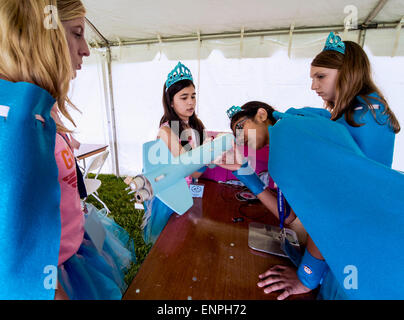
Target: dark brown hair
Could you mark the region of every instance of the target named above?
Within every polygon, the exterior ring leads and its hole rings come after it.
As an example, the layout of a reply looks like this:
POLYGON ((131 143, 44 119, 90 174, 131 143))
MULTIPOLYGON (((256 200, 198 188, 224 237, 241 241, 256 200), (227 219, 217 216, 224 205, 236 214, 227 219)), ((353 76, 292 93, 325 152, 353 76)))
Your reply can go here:
POLYGON ((259 109, 262 108, 266 110, 268 114, 268 118, 273 126, 276 122, 276 120, 273 116, 273 112, 276 111, 273 107, 263 102, 257 101, 250 101, 241 106, 242 111, 239 112, 234 115, 231 119, 231 121, 230 126, 232 130, 235 123, 239 121, 240 119, 245 117, 249 119, 254 119, 259 109))
MULTIPOLYGON (((182 80, 173 84, 166 90, 166 84, 164 84, 162 101, 164 110, 164 114, 160 121, 160 127, 163 123, 168 122, 171 129, 171 121, 179 121, 179 137, 181 137, 181 133, 186 129, 186 125, 179 117, 171 106, 174 97, 176 93, 187 87, 191 86, 195 87, 194 83, 190 80, 182 80)), ((189 118, 189 127, 190 127, 198 132, 200 141, 196 141, 196 145, 201 145, 205 138, 204 133, 205 127, 202 122, 195 113, 189 118)), ((181 141, 182 146, 188 145, 188 141, 181 141)))
POLYGON ((381 92, 375 84, 372 78, 370 62, 364 50, 357 43, 350 41, 344 41, 345 47, 345 54, 330 50, 324 51, 317 55, 311 63, 312 66, 339 70, 336 86, 336 102, 326 102, 326 107, 331 113, 331 120, 337 120, 345 114, 345 118, 348 124, 354 127, 362 126, 364 124, 357 124, 354 120, 354 110, 358 102, 356 98, 358 96, 362 98, 367 104, 377 122, 377 120, 375 112, 370 99, 375 99, 384 105, 384 114, 387 114, 390 126, 397 134, 400 130, 400 126, 398 121, 381 92), (377 93, 378 97, 376 98, 368 96, 373 93, 377 93))

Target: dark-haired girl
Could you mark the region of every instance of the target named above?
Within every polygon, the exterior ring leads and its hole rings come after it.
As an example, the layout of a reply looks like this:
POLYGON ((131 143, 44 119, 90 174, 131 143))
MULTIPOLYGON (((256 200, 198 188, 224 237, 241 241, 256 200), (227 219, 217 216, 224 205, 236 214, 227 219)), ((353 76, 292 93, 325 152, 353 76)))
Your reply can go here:
POLYGON ((283 290, 278 299, 283 299, 292 294, 303 293, 321 286, 319 297, 324 299, 371 298, 392 297, 401 291, 383 284, 390 282, 395 283, 394 276, 377 277, 378 259, 372 259, 370 248, 382 256, 387 252, 395 258, 389 260, 389 268, 393 270, 401 259, 387 245, 379 246, 390 241, 374 239, 371 224, 382 230, 383 235, 392 239, 398 236, 394 226, 403 224, 396 208, 402 207, 402 194, 403 176, 391 169, 395 134, 401 129, 398 122, 381 93, 372 81, 369 62, 365 53, 357 44, 343 41, 331 32, 323 52, 313 60, 311 72, 313 83, 312 87, 324 100, 329 111, 314 108, 292 109, 283 114, 259 108, 247 116, 240 111, 237 118, 232 118, 232 131, 241 130, 248 144, 258 149, 270 143, 269 172, 286 197, 314 241, 309 237, 306 250, 297 270, 282 266, 275 266, 260 275, 259 287, 263 287, 265 293, 283 290), (346 267, 353 267, 359 270, 362 281, 360 288, 346 281, 346 267), (249 142, 248 129, 256 131, 256 141, 249 142), (388 216, 389 220, 378 221, 381 216, 388 216), (387 191, 384 187, 376 189, 377 184, 389 187, 387 191), (272 126, 272 116, 278 121, 272 126), (367 246, 360 241, 366 238, 367 246), (384 205, 387 198, 389 206, 384 205), (375 288, 384 287, 384 291, 375 288))
MULTIPOLYGON (((196 104, 196 93, 192 75, 190 71, 186 66, 179 62, 173 70, 168 75, 163 88, 163 94, 162 101, 164 110, 164 114, 160 122, 160 128, 158 134, 158 138, 163 140, 166 144, 174 157, 197 147, 204 141, 204 126, 201 120, 197 116, 195 112, 196 104)), ((145 242, 150 243, 154 243, 165 226, 173 211, 155 197, 145 203, 145 213, 143 225, 145 242)), ((189 186, 193 178, 199 178, 207 167, 205 167, 186 179, 189 186)))

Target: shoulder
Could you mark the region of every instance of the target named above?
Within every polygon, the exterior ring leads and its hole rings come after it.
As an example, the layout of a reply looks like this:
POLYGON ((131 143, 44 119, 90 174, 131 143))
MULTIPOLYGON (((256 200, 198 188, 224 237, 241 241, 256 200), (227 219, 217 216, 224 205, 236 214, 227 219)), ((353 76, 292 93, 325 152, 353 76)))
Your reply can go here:
POLYGON ((176 138, 179 139, 177 135, 173 132, 169 126, 162 126, 164 125, 160 126, 157 137, 158 139, 162 139, 163 140, 167 143, 173 141, 171 140, 176 138))
POLYGON ((167 134, 171 135, 172 133, 172 132, 171 128, 167 125, 161 125, 158 132, 160 136, 161 133, 166 134, 167 134))
POLYGON ((284 113, 297 115, 304 116, 321 116, 330 119, 331 117, 331 115, 329 111, 325 109, 321 108, 308 107, 305 107, 301 108, 290 108, 284 113))
POLYGON ((62 136, 58 133, 56 134, 55 145, 55 154, 57 154, 61 152, 69 147, 67 143, 62 136))
POLYGON ((385 108, 384 104, 382 101, 381 97, 375 92, 369 94, 364 97, 358 96, 356 98, 356 103, 354 109, 354 111, 367 111, 370 109, 370 105, 371 106, 373 110, 383 112, 385 108))
POLYGON ((163 124, 161 124, 160 128, 165 127, 170 128, 169 121, 164 122, 163 124))

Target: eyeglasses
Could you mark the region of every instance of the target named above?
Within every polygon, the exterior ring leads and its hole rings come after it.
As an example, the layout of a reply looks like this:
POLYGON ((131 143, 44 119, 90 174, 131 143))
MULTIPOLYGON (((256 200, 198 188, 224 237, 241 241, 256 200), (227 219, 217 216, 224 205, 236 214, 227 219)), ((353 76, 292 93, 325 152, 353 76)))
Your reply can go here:
POLYGON ((244 119, 236 124, 235 126, 235 130, 243 130, 244 128, 245 122, 249 119, 247 118, 244 119))
POLYGON ((234 132, 236 139, 236 145, 240 145, 240 146, 248 144, 247 143, 247 141, 245 141, 244 136, 244 131, 243 133, 244 126, 248 118, 246 118, 236 124, 234 128, 234 132))

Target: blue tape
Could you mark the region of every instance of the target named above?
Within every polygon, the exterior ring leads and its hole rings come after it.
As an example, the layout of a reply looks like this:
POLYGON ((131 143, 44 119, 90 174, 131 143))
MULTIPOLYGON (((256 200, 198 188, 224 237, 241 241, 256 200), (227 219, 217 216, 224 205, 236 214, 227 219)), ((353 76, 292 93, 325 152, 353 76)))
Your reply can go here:
POLYGON ((241 167, 241 168, 236 171, 232 171, 232 174, 240 180, 253 194, 257 196, 265 190, 265 185, 260 179, 251 166, 249 166, 248 162, 245 162, 241 167))
POLYGON ((320 260, 312 256, 306 248, 305 254, 302 259, 297 271, 297 275, 299 279, 304 285, 310 289, 314 289, 318 287, 321 283, 324 275, 328 268, 327 264, 324 260, 320 260))

